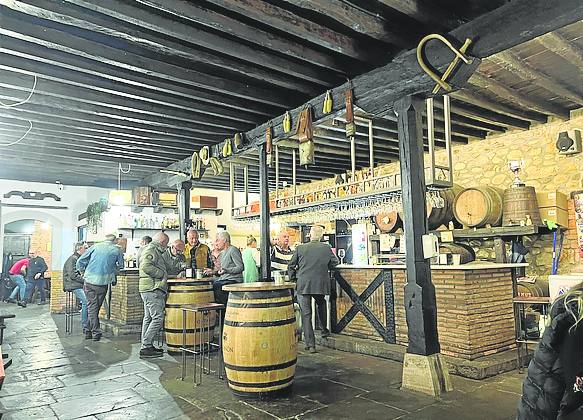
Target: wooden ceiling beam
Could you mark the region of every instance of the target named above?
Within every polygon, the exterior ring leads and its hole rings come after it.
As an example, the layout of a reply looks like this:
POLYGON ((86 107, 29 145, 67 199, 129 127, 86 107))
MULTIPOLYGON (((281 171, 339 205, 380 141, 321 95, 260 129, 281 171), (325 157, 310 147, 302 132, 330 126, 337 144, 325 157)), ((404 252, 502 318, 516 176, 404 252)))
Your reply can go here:
POLYGON ((119 69, 81 57, 48 49, 36 48, 34 44, 5 36, 0 34, 0 65, 23 69, 30 73, 38 73, 46 77, 59 82, 85 86, 104 91, 114 91, 134 98, 137 93, 143 95, 154 94, 155 100, 166 101, 170 98, 175 98, 178 105, 181 100, 191 104, 184 107, 188 108, 200 104, 202 110, 206 106, 210 106, 212 110, 224 108, 225 117, 231 113, 240 113, 244 116, 251 114, 261 119, 271 115, 275 110, 283 108, 224 95, 208 90, 194 87, 137 74, 126 69, 119 69))
POLYGON ((322 25, 296 15, 282 8, 261 0, 206 0, 210 3, 253 20, 272 27, 318 46, 360 61, 375 63, 379 57, 374 48, 362 48, 358 41, 322 25))
MULTIPOLYGON (((277 90, 223 78, 207 73, 165 62, 166 57, 160 54, 156 60, 73 35, 47 26, 37 25, 21 18, 14 18, 15 12, 11 12, 4 6, 0 6, 0 13, 2 13, 2 26, 0 26, 0 34, 33 43, 39 46, 59 51, 67 55, 74 55, 115 67, 136 72, 149 77, 156 77, 174 83, 181 83, 197 88, 209 89, 227 96, 231 96, 275 106, 281 106, 286 102, 286 95, 277 90)), ((66 55, 59 61, 67 63, 66 55)))
MULTIPOLYGON (((192 114, 177 110, 172 113, 165 114, 163 108, 154 106, 134 108, 107 102, 106 98, 101 102, 86 100, 73 96, 67 96, 45 91, 43 82, 39 80, 34 94, 27 103, 56 108, 66 111, 72 111, 110 118, 114 121, 132 121, 139 124, 144 124, 159 127, 168 127, 201 134, 221 134, 228 135, 237 132, 246 131, 242 128, 250 128, 250 124, 237 124, 231 121, 209 116, 192 114)), ((19 86, 12 83, 5 83, 5 79, 11 79, 11 77, 4 77, 0 71, 0 97, 7 103, 18 101, 26 97, 30 91, 30 86, 19 86)), ((74 90, 69 93, 74 96, 74 90)), ((64 88, 63 92, 68 91, 64 88)))
POLYGON ((410 26, 406 28, 404 25, 396 21, 390 22, 382 16, 358 7, 351 3, 340 0, 283 0, 297 7, 321 14, 338 22, 356 32, 382 42, 402 47, 410 47, 420 36, 422 32, 422 28, 416 29, 410 26))
POLYGON ((66 5, 44 0, 15 0, 10 7, 20 12, 110 37, 120 40, 128 45, 127 50, 139 47, 174 58, 179 57, 194 63, 198 62, 232 72, 239 77, 247 77, 263 81, 285 89, 302 91, 310 95, 319 93, 323 87, 338 82, 339 76, 333 77, 319 69, 315 69, 308 65, 303 66, 284 56, 271 54, 183 23, 154 14, 149 9, 111 0, 103 0, 98 3, 81 0, 69 0, 66 5), (164 38, 156 34, 163 34, 164 38))
POLYGON ((503 99, 511 101, 521 108, 531 109, 544 114, 556 116, 565 120, 569 118, 569 111, 558 105, 543 100, 539 100, 521 93, 492 78, 478 72, 475 72, 468 81, 472 84, 480 88, 488 91, 503 99))
POLYGON ((583 69, 583 50, 558 33, 554 32, 552 33, 548 33, 536 39, 537 41, 547 49, 558 55, 578 68, 583 69))
POLYGON ((532 112, 527 109, 521 108, 519 109, 489 98, 474 90, 466 89, 461 89, 451 94, 452 98, 456 98, 468 103, 482 108, 489 109, 499 114, 503 114, 512 117, 529 121, 534 121, 542 123, 546 123, 548 119, 546 115, 536 112, 532 112))
POLYGON ((498 113, 489 108, 480 107, 476 105, 453 98, 451 99, 451 110, 457 114, 488 124, 502 125, 502 126, 510 128, 529 129, 530 125, 529 121, 498 113))
MULTIPOLYGON (((117 91, 104 91, 83 85, 70 84, 64 81, 56 81, 43 75, 39 75, 34 93, 58 98, 111 108, 186 120, 190 122, 195 121, 201 123, 208 122, 212 125, 215 125, 229 129, 242 131, 241 128, 247 126, 254 126, 258 117, 247 114, 232 111, 227 108, 218 107, 211 113, 203 111, 207 107, 202 105, 203 112, 199 108, 201 104, 193 104, 183 107, 177 103, 167 102, 175 98, 168 98, 164 101, 152 101, 145 97, 138 95, 127 96, 117 91), (227 116, 222 111, 233 116, 227 116)), ((0 64, 0 83, 5 87, 27 92, 30 91, 33 80, 32 74, 22 73, 6 67, 0 64)), ((184 101, 184 106, 189 102, 184 101)))
POLYGON ((446 12, 438 6, 430 6, 431 3, 423 0, 377 0, 382 4, 417 21, 431 26, 438 25, 450 29, 458 26, 459 21, 446 12))
POLYGON ((276 33, 263 30, 209 9, 205 6, 184 0, 136 0, 136 3, 154 10, 159 14, 170 14, 179 20, 193 23, 213 31, 219 31, 230 36, 258 46, 261 48, 281 54, 282 53, 300 61, 331 70, 340 74, 345 74, 345 67, 339 63, 338 59, 295 41, 286 38, 276 33))
POLYGON ((524 80, 529 81, 553 94, 558 95, 575 103, 583 106, 583 95, 577 93, 575 87, 569 87, 530 65, 526 61, 509 51, 505 51, 495 55, 488 59, 513 74, 524 80))

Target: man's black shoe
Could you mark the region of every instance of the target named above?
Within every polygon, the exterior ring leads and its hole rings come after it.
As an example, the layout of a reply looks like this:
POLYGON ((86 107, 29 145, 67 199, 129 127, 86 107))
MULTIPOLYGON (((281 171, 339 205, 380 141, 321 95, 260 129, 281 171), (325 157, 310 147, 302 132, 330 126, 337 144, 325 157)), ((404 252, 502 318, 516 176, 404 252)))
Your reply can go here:
POLYGON ((321 332, 321 337, 324 338, 329 337, 330 335, 330 331, 327 329, 323 329, 321 332))
POLYGON ((160 353, 164 353, 164 350, 161 348, 153 347, 156 352, 160 353))
POLYGON ((26 301, 18 301, 17 304, 23 308, 26 308, 27 306, 27 305, 26 301))
POLYGON ((37 304, 39 305, 44 305, 48 303, 46 301, 42 301, 37 304))
POLYGON ((95 334, 95 336, 94 334, 92 338, 93 340, 94 341, 100 341, 100 340, 102 336, 102 334, 95 334))
POLYGON ((17 301, 15 299, 9 298, 5 301, 8 303, 17 303, 17 301))
POLYGON ((141 359, 146 358, 151 358, 162 357, 163 353, 159 351, 157 351, 157 349, 153 347, 147 347, 149 348, 141 349, 140 352, 140 357, 141 359))
POLYGON ((85 331, 85 339, 91 339, 93 338, 92 333, 91 331, 85 331))

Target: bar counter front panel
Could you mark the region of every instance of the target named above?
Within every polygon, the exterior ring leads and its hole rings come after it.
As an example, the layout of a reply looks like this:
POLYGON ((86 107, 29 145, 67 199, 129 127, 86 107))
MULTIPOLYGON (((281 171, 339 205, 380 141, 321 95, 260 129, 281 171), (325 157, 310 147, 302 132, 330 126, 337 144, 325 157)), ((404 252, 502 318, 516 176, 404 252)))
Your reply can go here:
MULTIPOLYGON (((471 263, 466 265, 444 266, 432 266, 432 279, 436 292, 438 331, 442 354, 469 360, 511 349, 514 345, 514 317, 512 299, 512 269, 526 264, 513 264, 471 263)), ((407 345, 407 327, 404 303, 404 287, 406 279, 405 265, 361 266, 340 265, 335 273, 336 297, 331 303, 332 321, 332 331, 339 334, 403 345, 407 345)))

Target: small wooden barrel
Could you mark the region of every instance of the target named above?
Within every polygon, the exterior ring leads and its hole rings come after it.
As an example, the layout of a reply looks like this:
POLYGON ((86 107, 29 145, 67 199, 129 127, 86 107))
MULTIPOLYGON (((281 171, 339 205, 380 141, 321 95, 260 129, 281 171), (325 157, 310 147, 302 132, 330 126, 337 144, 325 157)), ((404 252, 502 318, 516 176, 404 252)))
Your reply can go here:
MULTIPOLYGON (((180 308, 186 304, 205 303, 214 302, 214 296, 212 284, 212 279, 174 278, 176 279, 168 279, 169 292, 165 307, 166 311, 164 326, 167 346, 169 353, 175 353, 180 352, 179 348, 182 347, 183 335, 183 316, 180 308)), ((186 347, 194 347, 213 339, 214 335, 214 327, 216 323, 216 312, 211 311, 208 317, 203 319, 202 315, 197 315, 197 321, 196 326, 194 320, 194 313, 187 311, 186 318, 186 347), (207 328, 210 328, 210 338, 208 337, 207 328)))
POLYGON ((503 204, 503 226, 513 226, 520 225, 521 221, 526 222, 526 216, 529 216, 533 225, 542 225, 542 223, 536 195, 535 188, 531 186, 514 186, 504 191, 503 204))
POLYGON ((396 231, 398 228, 402 227, 402 223, 401 219, 399 215, 396 211, 391 211, 389 212, 384 212, 380 213, 375 216, 375 223, 379 230, 383 233, 388 233, 396 231))
POLYGON ((487 225, 496 226, 500 225, 502 218, 502 199, 503 195, 501 190, 497 188, 488 186, 479 186, 481 187, 467 188, 460 192, 457 196, 454 203, 454 214, 457 220, 465 226, 472 227, 479 227, 487 225))
POLYGON ((289 283, 281 285, 263 282, 236 284, 224 286, 223 290, 230 292, 226 310, 222 345, 227 379, 230 388, 237 396, 260 398, 273 396, 289 389, 293 382, 295 373, 297 356, 296 323, 292 295, 295 284, 289 283))
POLYGON ((518 281, 517 284, 517 295, 520 297, 549 297, 549 284, 547 280, 543 279, 537 279, 534 283, 518 281))
MULTIPOLYGON (((456 184, 455 184, 450 188, 439 191, 439 195, 444 199, 444 203, 443 207, 433 207, 429 201, 427 201, 426 208, 427 213, 428 229, 431 230, 435 230, 442 225, 448 226, 449 222, 454 220, 454 202, 456 197, 464 188, 456 184)), ((402 213, 398 213, 401 220, 404 218, 402 213)))
POLYGON ((475 260, 475 253, 474 249, 470 246, 466 244, 454 243, 441 243, 439 246, 441 254, 460 254, 460 264, 465 264, 471 262, 475 260))

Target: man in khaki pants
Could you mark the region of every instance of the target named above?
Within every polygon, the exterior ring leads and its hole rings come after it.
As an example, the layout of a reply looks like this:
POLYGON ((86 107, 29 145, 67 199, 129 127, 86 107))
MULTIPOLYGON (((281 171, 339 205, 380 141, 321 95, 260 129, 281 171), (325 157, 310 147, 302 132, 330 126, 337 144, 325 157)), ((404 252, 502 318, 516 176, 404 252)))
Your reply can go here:
POLYGON ((312 297, 316 302, 319 321, 322 328, 322 335, 327 336, 330 332, 326 329, 327 321, 327 307, 325 298, 330 292, 330 283, 329 270, 334 268, 339 262, 328 243, 320 242, 324 232, 322 226, 313 226, 310 232, 310 242, 297 247, 289 263, 288 270, 290 280, 296 280, 297 299, 302 313, 302 325, 304 336, 305 350, 311 353, 315 353, 315 339, 312 321, 312 297))

